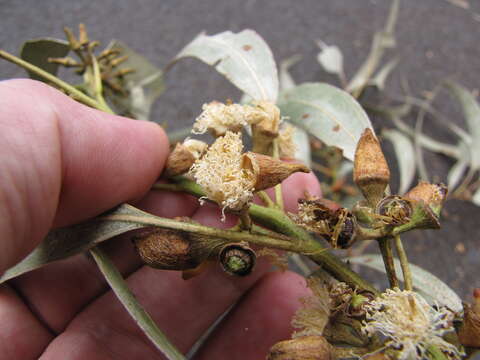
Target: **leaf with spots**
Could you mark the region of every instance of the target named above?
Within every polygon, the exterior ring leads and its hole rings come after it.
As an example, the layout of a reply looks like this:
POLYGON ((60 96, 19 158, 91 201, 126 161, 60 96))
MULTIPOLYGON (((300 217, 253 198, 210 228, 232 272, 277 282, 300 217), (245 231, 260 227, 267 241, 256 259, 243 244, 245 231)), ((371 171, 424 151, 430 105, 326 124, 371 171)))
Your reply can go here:
POLYGON ((323 83, 305 83, 290 90, 285 93, 279 106, 283 115, 288 117, 290 122, 306 131, 319 139, 328 145, 337 147, 341 149, 345 158, 353 161, 355 149, 358 141, 365 128, 372 128, 371 122, 363 109, 357 101, 350 95, 344 91, 333 86, 323 83))
POLYGON ((176 56, 174 62, 186 57, 194 57, 212 66, 242 91, 255 100, 268 100, 276 103, 279 88, 277 68, 271 51, 267 44, 255 31, 247 29, 237 33, 227 31, 211 36, 201 33, 176 56))

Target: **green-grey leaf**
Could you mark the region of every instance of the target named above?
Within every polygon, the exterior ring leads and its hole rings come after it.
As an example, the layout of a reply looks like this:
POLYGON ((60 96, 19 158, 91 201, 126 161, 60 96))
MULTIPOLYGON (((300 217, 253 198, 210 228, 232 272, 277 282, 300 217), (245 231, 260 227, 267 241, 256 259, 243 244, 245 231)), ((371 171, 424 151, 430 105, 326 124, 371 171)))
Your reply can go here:
POLYGON ((295 130, 293 136, 293 141, 295 145, 296 149, 295 154, 295 159, 301 160, 304 164, 310 167, 311 165, 311 151, 309 138, 307 132, 295 126, 295 130))
POLYGON ((407 191, 415 176, 415 154, 413 144, 409 138, 399 131, 395 130, 384 130, 382 133, 385 138, 392 142, 398 163, 400 175, 400 184, 398 192, 400 195, 407 191))
POLYGON ((394 28, 397 20, 399 7, 399 0, 392 0, 392 5, 391 5, 387 22, 383 30, 375 33, 374 36, 370 52, 367 58, 347 86, 346 90, 356 96, 359 95, 367 84, 377 68, 381 60, 386 49, 395 47, 394 28))
POLYGON ((120 56, 128 56, 127 60, 119 65, 117 69, 133 68, 134 72, 124 75, 125 87, 129 92, 128 96, 123 96, 113 93, 108 93, 115 105, 119 108, 120 112, 127 112, 137 119, 146 120, 150 120, 151 108, 157 98, 164 92, 165 88, 163 77, 163 72, 144 57, 136 52, 120 41, 114 39, 109 46, 109 48, 120 51, 120 56))
POLYGON ((268 100, 276 103, 279 88, 277 68, 271 50, 265 42, 255 31, 248 29, 237 33, 227 31, 211 36, 201 33, 177 55, 174 62, 186 57, 194 57, 212 66, 242 91, 250 96, 255 100, 268 100))
POLYGON ((101 249, 97 248, 92 248, 91 253, 100 270, 117 297, 133 319, 145 334, 162 354, 169 360, 185 360, 185 358, 168 339, 158 327, 154 321, 141 305, 128 287, 127 284, 118 270, 113 263, 101 249))
POLYGON ((473 195, 471 200, 475 205, 480 206, 480 189, 477 189, 473 195))
POLYGON ((323 83, 305 83, 294 88, 286 92, 282 101, 279 105, 283 115, 288 117, 290 122, 303 129, 327 144, 331 146, 335 146, 343 150, 343 155, 348 159, 353 161, 355 149, 358 141, 365 128, 372 128, 369 118, 363 109, 354 98, 344 91, 333 86, 323 83))
POLYGON ((451 191, 457 187, 460 183, 467 169, 471 162, 470 157, 470 151, 468 147, 464 142, 460 142, 458 147, 462 154, 455 164, 452 167, 449 171, 447 177, 447 181, 448 187, 451 191))
POLYGON ((301 60, 302 56, 297 54, 288 58, 280 63, 279 82, 280 93, 281 92, 288 90, 296 86, 296 84, 289 71, 291 67, 301 60))
MULTIPOLYGON (((20 52, 20 57, 24 60, 46 71, 51 74, 56 75, 59 65, 48 61, 49 58, 59 58, 67 56, 70 50, 69 44, 65 41, 51 38, 41 38, 27 41, 24 43, 20 52)), ((30 78, 37 80, 44 81, 43 78, 29 71, 30 78)))
POLYGON ((450 81, 446 83, 446 87, 453 95, 461 105, 468 129, 472 139, 470 146, 471 146, 471 167, 476 170, 480 169, 480 106, 471 92, 459 84, 450 81))
POLYGON ((341 50, 337 46, 333 45, 330 46, 319 40, 317 43, 321 50, 317 56, 317 60, 326 72, 339 75, 343 74, 343 56, 341 50))
MULTIPOLYGON (((148 225, 131 222, 121 221, 104 221, 98 217, 83 223, 67 227, 56 229, 50 232, 40 245, 36 248, 24 259, 19 263, 5 272, 0 279, 0 283, 30 271, 34 270, 54 261, 63 259, 84 252, 88 250, 97 244, 128 231, 144 227, 148 225)), ((128 205, 122 205, 103 215, 133 215, 146 217, 151 215, 128 205)))
MULTIPOLYGON (((448 307, 452 310, 456 312, 462 311, 463 308, 461 299, 451 288, 438 278, 429 272, 415 265, 410 263, 410 267, 412 275, 413 285, 417 292, 419 293, 431 304, 437 303, 448 307)), ((348 258, 350 262, 368 267, 375 270, 385 273, 385 268, 382 257, 382 255, 370 254, 369 254, 348 258)), ((403 276, 401 272, 401 267, 398 259, 394 259, 396 271, 401 281, 403 281, 403 276)))
POLYGON ((380 90, 384 90, 386 81, 388 77, 390 74, 398 64, 399 60, 396 58, 390 61, 380 69, 370 81, 369 84, 375 86, 380 90))

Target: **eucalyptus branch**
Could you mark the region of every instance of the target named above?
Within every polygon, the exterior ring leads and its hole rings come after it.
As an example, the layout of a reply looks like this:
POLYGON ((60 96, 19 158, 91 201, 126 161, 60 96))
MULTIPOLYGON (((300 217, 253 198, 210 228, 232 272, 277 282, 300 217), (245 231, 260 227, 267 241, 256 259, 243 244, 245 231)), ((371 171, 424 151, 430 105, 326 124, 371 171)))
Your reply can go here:
POLYGON ((108 107, 106 108, 101 104, 66 82, 36 66, 17 57, 3 50, 0 50, 0 57, 21 67, 35 74, 52 83, 67 93, 73 98, 78 101, 86 105, 99 110, 111 113, 111 111, 108 107))
MULTIPOLYGON (((327 250, 305 230, 299 227, 281 210, 268 208, 255 204, 251 204, 249 211, 251 218, 260 225, 267 227, 271 230, 281 233, 301 241, 303 247, 302 251, 297 251, 307 256, 313 261, 322 266, 326 271, 339 280, 345 282, 351 286, 366 290, 378 295, 379 293, 376 288, 353 271, 338 258, 327 250)), ((205 195, 200 186, 194 182, 183 177, 174 177, 175 184, 156 184, 156 189, 167 189, 173 191, 179 191, 186 192, 197 197, 203 197, 205 195), (169 185, 167 188, 161 185, 169 185)))
POLYGON ((265 206, 270 207, 274 207, 275 205, 275 204, 271 199, 269 195, 264 191, 262 190, 263 191, 259 191, 256 193, 260 199, 261 199, 265 206))
MULTIPOLYGON (((282 186, 280 182, 279 184, 275 185, 274 189, 275 191, 275 197, 276 203, 279 208, 283 210, 284 208, 283 197, 282 190, 282 186)), ((278 138, 276 138, 273 142, 273 156, 275 159, 279 159, 279 149, 278 138)))
POLYGON ((150 316, 141 306, 135 297, 129 289, 124 279, 113 263, 103 251, 95 246, 90 252, 102 273, 119 300, 146 335, 157 348, 169 360, 185 360, 185 357, 178 351, 157 326, 150 316))
POLYGON ((390 243, 391 238, 385 237, 378 240, 379 245, 382 256, 385 266, 386 271, 389 281, 391 288, 398 288, 399 284, 395 269, 394 262, 393 254, 391 246, 391 241, 390 243))
POLYGON ((408 260, 407 255, 403 246, 401 239, 399 235, 395 235, 394 238, 396 250, 398 255, 402 270, 404 280, 404 284, 405 290, 413 290, 412 274, 410 268, 410 266, 408 260))

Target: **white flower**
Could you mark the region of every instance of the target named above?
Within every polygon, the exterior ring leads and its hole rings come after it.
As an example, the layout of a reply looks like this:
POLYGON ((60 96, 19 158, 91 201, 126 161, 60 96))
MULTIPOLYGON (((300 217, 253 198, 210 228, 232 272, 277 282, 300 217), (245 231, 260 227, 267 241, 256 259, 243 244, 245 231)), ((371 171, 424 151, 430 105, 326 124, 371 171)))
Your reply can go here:
POLYGON ((388 289, 386 292, 366 306, 367 314, 363 330, 368 336, 378 332, 387 338, 386 346, 398 351, 398 359, 425 359, 428 346, 435 346, 440 350, 448 354, 451 358, 460 359, 461 354, 455 346, 443 340, 442 336, 447 332, 454 331, 453 324, 453 314, 446 308, 435 308, 429 305, 421 296, 414 292, 388 289))
POLYGON ((202 112, 196 119, 192 132, 198 134, 202 134, 210 130, 216 137, 225 135, 227 131, 239 132, 245 126, 257 123, 267 115, 263 109, 257 106, 242 105, 233 103, 229 104, 224 104, 220 102, 214 101, 202 106, 202 112))
POLYGON ((222 137, 217 138, 204 155, 194 163, 190 169, 190 173, 205 192, 208 198, 216 202, 223 207, 222 211, 226 208, 239 211, 244 208, 253 198, 253 187, 255 182, 255 178, 252 169, 243 166, 242 157, 243 144, 239 133, 234 133, 229 131, 222 137))

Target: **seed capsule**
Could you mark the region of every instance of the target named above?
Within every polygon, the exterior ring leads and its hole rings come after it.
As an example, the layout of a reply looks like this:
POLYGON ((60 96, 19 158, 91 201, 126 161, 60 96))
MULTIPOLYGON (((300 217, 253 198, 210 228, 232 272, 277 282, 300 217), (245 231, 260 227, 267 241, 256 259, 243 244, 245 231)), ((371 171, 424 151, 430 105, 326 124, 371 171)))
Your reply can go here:
POLYGON ((236 243, 232 243, 224 246, 220 251, 219 256, 219 260, 222 267, 224 271, 231 275, 241 276, 245 276, 250 274, 255 266, 256 258, 256 254, 251 248, 244 244, 236 243))
POLYGON ((390 173, 389 168, 381 148, 378 140, 375 136, 371 129, 367 128, 363 133, 357 145, 354 161, 354 181, 357 185, 371 206, 374 208, 383 196, 390 179, 390 173))
POLYGON ((378 204, 376 210, 377 214, 381 215, 387 218, 389 224, 396 226, 409 222, 413 211, 411 203, 407 200, 399 196, 393 195, 383 198, 378 204))
POLYGON ((431 208, 434 213, 439 216, 444 202, 448 193, 448 189, 445 185, 441 183, 437 184, 431 184, 427 182, 421 181, 418 185, 413 188, 406 194, 405 193, 405 198, 416 201, 422 201, 431 208))
POLYGON ((458 335, 460 343, 465 346, 477 348, 480 348, 480 289, 474 289, 474 301, 473 305, 464 304, 464 318, 463 323, 459 330, 458 335))

